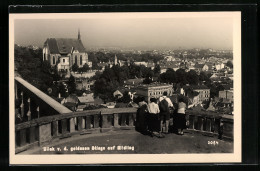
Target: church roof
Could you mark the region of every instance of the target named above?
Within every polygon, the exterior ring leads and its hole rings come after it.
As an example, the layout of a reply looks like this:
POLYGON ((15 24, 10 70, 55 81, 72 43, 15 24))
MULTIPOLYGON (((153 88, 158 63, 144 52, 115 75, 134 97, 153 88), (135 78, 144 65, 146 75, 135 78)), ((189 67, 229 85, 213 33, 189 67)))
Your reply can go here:
POLYGON ((48 43, 49 49, 51 54, 67 54, 71 52, 72 48, 75 50, 77 50, 81 53, 84 53, 85 51, 85 49, 81 41, 82 40, 70 38, 48 38, 45 43, 45 47, 48 43))

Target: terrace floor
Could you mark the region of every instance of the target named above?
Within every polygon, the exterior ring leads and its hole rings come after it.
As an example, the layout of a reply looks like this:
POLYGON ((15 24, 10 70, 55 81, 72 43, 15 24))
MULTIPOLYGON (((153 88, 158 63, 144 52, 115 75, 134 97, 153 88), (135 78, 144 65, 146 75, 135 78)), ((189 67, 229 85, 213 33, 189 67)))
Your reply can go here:
POLYGON ((233 153, 233 142, 231 141, 220 140, 215 137, 211 137, 200 134, 202 133, 188 132, 186 131, 184 136, 177 135, 173 133, 165 135, 165 138, 160 138, 147 136, 133 130, 120 130, 116 131, 110 131, 103 133, 95 134, 75 135, 69 138, 62 139, 58 139, 54 140, 47 145, 44 145, 40 147, 36 147, 20 153, 18 154, 163 154, 192 153, 233 153), (54 147, 54 151, 43 151, 43 147, 54 147), (127 146, 125 150, 117 150, 118 146, 127 146), (85 147, 80 149, 76 149, 75 147, 85 147), (108 150, 108 146, 112 148, 112 150, 108 150), (57 149, 60 148, 60 151, 57 149))

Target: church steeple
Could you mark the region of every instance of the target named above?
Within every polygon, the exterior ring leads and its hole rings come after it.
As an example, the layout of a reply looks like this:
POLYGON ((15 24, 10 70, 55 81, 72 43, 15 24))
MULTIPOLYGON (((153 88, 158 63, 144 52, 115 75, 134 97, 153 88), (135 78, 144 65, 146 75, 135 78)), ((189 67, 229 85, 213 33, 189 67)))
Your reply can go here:
POLYGON ((80 29, 78 29, 78 40, 81 40, 80 29))

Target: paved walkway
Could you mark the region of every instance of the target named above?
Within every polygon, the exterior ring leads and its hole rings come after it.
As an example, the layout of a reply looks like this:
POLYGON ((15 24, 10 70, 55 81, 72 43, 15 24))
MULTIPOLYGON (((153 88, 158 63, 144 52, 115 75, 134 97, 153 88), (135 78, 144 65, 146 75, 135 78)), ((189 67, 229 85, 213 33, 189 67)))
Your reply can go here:
POLYGON ((202 135, 199 133, 187 133, 182 136, 174 134, 168 134, 163 138, 152 137, 140 134, 134 130, 122 130, 118 131, 110 131, 105 133, 80 135, 75 136, 65 139, 58 140, 51 142, 51 145, 45 145, 42 147, 31 149, 18 154, 120 154, 167 154, 190 153, 233 153, 233 142, 220 140, 216 138, 202 135), (50 151, 54 149, 56 151, 50 151), (60 148, 60 151, 57 149, 60 148), (45 147, 45 151, 43 151, 45 147))

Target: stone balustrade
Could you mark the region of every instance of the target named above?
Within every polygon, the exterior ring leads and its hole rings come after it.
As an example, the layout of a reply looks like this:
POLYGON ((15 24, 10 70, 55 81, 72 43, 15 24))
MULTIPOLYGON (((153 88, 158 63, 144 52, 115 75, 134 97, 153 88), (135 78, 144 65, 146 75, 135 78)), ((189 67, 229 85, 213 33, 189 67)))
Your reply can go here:
MULTIPOLYGON (((94 133, 101 133, 112 129, 135 129, 137 108, 116 108, 112 109, 106 108, 102 109, 90 110, 79 112, 72 112, 68 109, 59 103, 24 80, 17 77, 15 80, 15 99, 21 99, 19 105, 19 112, 27 119, 22 122, 15 125, 15 145, 16 149, 15 152, 18 153, 27 149, 47 143, 56 138, 67 138, 76 134, 80 135, 94 133)), ((226 117, 219 115, 211 115, 203 113, 201 114, 197 114, 187 111, 188 131, 194 131, 200 133, 216 136, 219 138, 233 139, 233 116, 226 117)))

